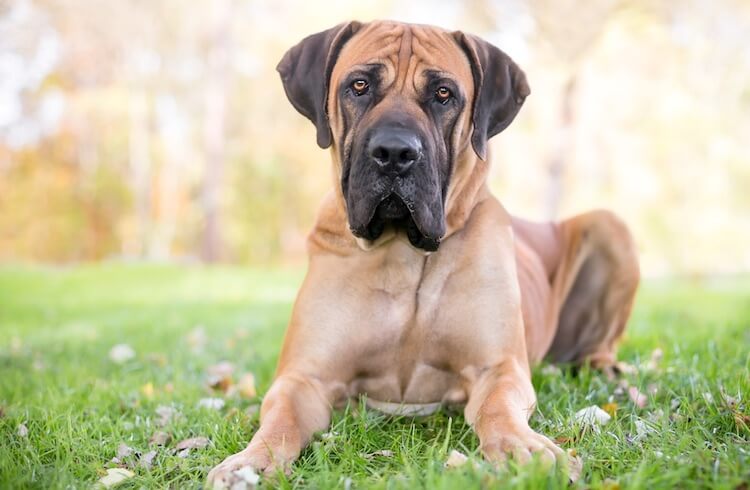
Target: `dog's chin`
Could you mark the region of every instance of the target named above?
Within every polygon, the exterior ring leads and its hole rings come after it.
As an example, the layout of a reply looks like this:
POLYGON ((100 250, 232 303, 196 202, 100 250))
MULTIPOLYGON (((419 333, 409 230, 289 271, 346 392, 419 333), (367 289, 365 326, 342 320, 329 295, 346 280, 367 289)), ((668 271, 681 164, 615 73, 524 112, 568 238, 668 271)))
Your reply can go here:
POLYGON ((378 203, 369 223, 363 227, 352 227, 352 231, 362 249, 368 250, 376 247, 401 233, 406 235, 410 244, 416 248, 428 252, 437 251, 440 243, 440 239, 425 235, 415 221, 414 214, 399 196, 392 194, 378 203))

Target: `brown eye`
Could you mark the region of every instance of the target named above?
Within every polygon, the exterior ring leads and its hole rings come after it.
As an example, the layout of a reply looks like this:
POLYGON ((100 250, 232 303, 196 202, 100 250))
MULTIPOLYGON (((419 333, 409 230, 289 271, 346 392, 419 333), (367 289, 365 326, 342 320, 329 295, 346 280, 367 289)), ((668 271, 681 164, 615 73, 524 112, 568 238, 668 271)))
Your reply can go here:
POLYGON ((451 90, 446 87, 441 87, 436 90, 435 95, 438 101, 444 104, 452 97, 452 93, 451 90))
POLYGON ((351 87, 355 95, 359 96, 363 95, 368 91, 369 85, 367 81, 359 79, 361 80, 356 80, 352 83, 351 87))

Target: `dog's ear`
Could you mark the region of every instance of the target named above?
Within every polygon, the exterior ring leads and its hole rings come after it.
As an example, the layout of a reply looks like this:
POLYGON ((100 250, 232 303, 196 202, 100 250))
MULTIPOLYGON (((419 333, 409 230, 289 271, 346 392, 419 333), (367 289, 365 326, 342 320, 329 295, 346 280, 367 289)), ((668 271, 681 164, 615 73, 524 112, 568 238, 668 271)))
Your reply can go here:
POLYGON ((474 80, 473 123, 472 145, 477 155, 484 161, 487 157, 487 143, 490 138, 505 129, 515 118, 530 90, 524 73, 507 54, 484 40, 458 31, 452 34, 469 59, 474 80))
POLYGON ((314 123, 317 130, 317 143, 322 149, 331 146, 332 138, 327 111, 327 99, 330 77, 337 58, 345 43, 358 31, 362 24, 358 22, 348 22, 309 36, 287 51, 277 67, 287 96, 295 109, 314 123))

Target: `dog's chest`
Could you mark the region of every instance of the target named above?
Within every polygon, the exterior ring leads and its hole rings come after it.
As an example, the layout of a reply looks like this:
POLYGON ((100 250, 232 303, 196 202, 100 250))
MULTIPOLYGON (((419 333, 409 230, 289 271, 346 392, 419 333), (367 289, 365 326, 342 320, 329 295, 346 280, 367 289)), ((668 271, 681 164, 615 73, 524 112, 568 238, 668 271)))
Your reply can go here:
POLYGON ((367 394, 369 402, 376 409, 388 412, 419 414, 433 410, 437 403, 455 404, 465 402, 470 381, 466 376, 466 372, 474 372, 494 355, 501 352, 502 340, 498 330, 502 323, 497 317, 497 305, 502 298, 487 297, 498 291, 496 285, 486 283, 487 278, 475 275, 469 269, 460 269, 428 260, 417 277, 404 274, 404 269, 389 269, 387 262, 372 283, 378 285, 373 290, 382 315, 374 321, 372 333, 375 342, 367 341, 369 355, 362 357, 357 376, 350 385, 349 395, 367 394))

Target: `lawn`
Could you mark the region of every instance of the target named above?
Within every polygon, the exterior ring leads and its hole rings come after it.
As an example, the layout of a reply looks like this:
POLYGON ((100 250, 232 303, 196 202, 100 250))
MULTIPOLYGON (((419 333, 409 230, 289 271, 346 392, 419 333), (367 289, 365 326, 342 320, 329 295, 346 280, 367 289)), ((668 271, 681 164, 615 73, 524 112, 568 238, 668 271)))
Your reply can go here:
MULTIPOLYGON (((35 488, 90 487, 114 464, 121 443, 136 451, 127 457, 121 448, 120 465, 130 466, 135 475, 117 488, 200 487, 209 469, 231 453, 240 450, 257 427, 257 399, 207 388, 207 370, 224 360, 233 363, 235 381, 243 373, 254 373, 261 396, 269 385, 294 294, 303 274, 298 270, 104 265, 57 269, 6 267, 0 270, 0 488, 35 488), (179 441, 200 435, 210 441, 206 447, 177 451, 179 441), (116 344, 128 344, 135 356, 114 363, 109 353, 116 344), (166 446, 149 445, 149 439, 159 430, 172 436, 166 446), (218 410, 198 403, 210 397, 223 399, 226 404, 218 410), (165 407, 172 409, 173 417, 164 417, 165 407)), ((638 370, 614 381, 594 371, 538 367, 533 374, 540 402, 531 426, 577 452, 584 464, 577 488, 748 488, 750 470, 750 278, 701 281, 653 281, 643 284, 620 357, 638 370), (587 426, 575 421, 575 412, 591 405, 603 406, 615 416, 606 426, 587 426)), ((368 410, 356 402, 334 416, 332 430, 316 438, 289 475, 273 483, 287 487, 334 488, 563 488, 568 487, 566 476, 534 466, 498 470, 482 462, 477 452, 477 441, 459 413, 444 411, 428 418, 391 418, 368 410), (470 456, 468 465, 445 469, 446 454, 455 449, 470 456)))

